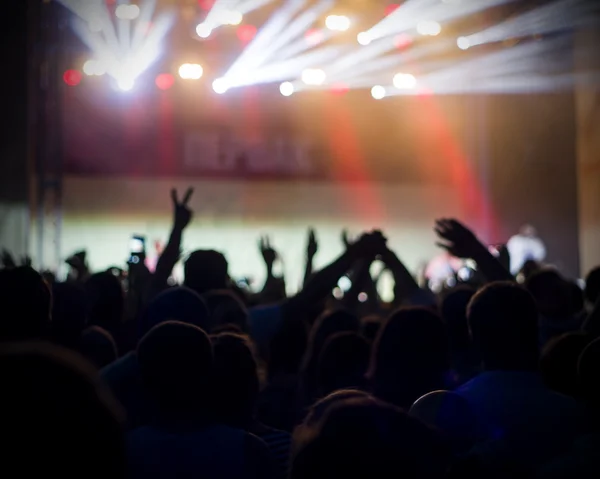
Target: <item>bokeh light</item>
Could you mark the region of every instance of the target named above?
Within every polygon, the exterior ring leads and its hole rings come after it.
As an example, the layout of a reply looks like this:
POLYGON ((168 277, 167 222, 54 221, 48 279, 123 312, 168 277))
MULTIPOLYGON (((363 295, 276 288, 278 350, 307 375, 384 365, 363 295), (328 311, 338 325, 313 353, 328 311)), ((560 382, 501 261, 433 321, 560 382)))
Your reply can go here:
POLYGON ((457 40, 457 46, 462 50, 466 50, 471 47, 469 39, 466 37, 459 37, 457 40))
POLYGON ((221 94, 225 93, 229 88, 229 86, 227 80, 223 78, 219 78, 215 80, 214 81, 212 85, 213 89, 216 93, 221 94))
POLYGON ((196 30, 196 34, 201 38, 207 38, 211 35, 212 31, 211 27, 205 23, 201 23, 197 25, 196 30))
POLYGON ((76 86, 81 82, 82 78, 82 74, 80 71, 71 69, 64 72, 63 79, 66 84, 70 86, 76 86))
POLYGON ((174 84, 175 80, 174 76, 168 73, 162 73, 157 76, 155 82, 156 86, 161 90, 167 90, 171 88, 174 84))
POLYGON ((380 85, 376 85, 372 87, 371 92, 372 97, 377 100, 383 99, 386 95, 386 91, 384 87, 380 85))
POLYGON ((294 92, 294 85, 290 82, 282 82, 280 86, 280 93, 284 96, 288 97, 292 95, 294 92))
POLYGON ((346 16, 342 15, 329 15, 326 19, 325 24, 328 29, 334 31, 347 31, 350 27, 351 23, 350 19, 346 16))
POLYGON ((371 43, 372 39, 371 40, 371 35, 367 32, 360 32, 357 36, 357 40, 359 44, 365 46, 371 43))
POLYGON ((248 43, 255 37, 257 32, 257 28, 253 25, 242 25, 237 28, 236 34, 239 40, 243 43, 248 43))
POLYGON ((318 29, 309 29, 305 34, 305 38, 308 44, 312 46, 314 46, 320 43, 324 40, 324 34, 322 30, 318 29))
POLYGON ((427 36, 438 36, 441 31, 441 26, 438 22, 432 21, 422 21, 417 24, 417 32, 422 35, 427 36))
POLYGON ((319 69, 305 69, 302 73, 302 80, 305 84, 314 86, 321 85, 325 82, 326 78, 326 74, 323 70, 319 69))
POLYGON ((398 9, 401 6, 398 4, 390 4, 385 7, 385 16, 388 16, 398 9))
POLYGON ((417 81, 415 77, 411 74, 403 73, 399 73, 394 76, 393 81, 394 86, 399 89, 404 90, 414 89, 417 85, 417 81))
POLYGON ((201 78, 203 74, 203 69, 201 65, 195 64, 186 63, 181 65, 178 71, 179 75, 182 79, 189 80, 197 80, 201 78))

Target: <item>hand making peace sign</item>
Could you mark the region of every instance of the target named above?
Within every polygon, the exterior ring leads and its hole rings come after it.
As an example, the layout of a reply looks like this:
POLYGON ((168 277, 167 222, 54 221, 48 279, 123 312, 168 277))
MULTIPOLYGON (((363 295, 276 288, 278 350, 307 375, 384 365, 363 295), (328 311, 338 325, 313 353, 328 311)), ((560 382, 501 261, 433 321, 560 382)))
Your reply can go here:
POLYGON ((192 216, 192 212, 188 205, 190 199, 192 195, 194 190, 190 186, 187 190, 181 202, 178 199, 178 192, 174 187, 171 191, 171 198, 173 203, 174 213, 174 224, 176 228, 184 229, 188 225, 191 220, 192 216))

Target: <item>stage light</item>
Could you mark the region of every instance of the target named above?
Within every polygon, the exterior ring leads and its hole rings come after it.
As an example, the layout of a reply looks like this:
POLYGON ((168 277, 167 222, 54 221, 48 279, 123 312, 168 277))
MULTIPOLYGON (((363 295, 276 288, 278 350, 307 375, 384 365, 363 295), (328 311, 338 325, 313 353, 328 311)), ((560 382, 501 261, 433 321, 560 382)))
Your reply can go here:
POLYGON ((175 79, 172 74, 166 73, 162 73, 157 76, 155 82, 156 86, 161 90, 167 90, 171 88, 174 84, 175 83, 175 79))
POLYGON ((129 91, 133 89, 135 83, 133 79, 129 78, 122 78, 117 81, 117 85, 119 89, 125 92, 129 91))
POLYGON ((432 21, 420 21, 417 26, 417 32, 422 35, 427 36, 438 36, 441 31, 441 26, 438 22, 432 21))
POLYGON ((294 85, 290 82, 283 82, 280 86, 280 92, 282 95, 287 97, 291 96, 294 92, 294 85))
POLYGON ((326 78, 326 74, 323 70, 319 69, 305 69, 302 73, 302 80, 305 84, 314 86, 321 85, 325 82, 326 78))
POLYGON ((207 38, 211 35, 212 31, 212 28, 208 25, 204 23, 201 23, 197 25, 196 30, 196 34, 201 38, 207 38))
POLYGON ((97 60, 89 60, 84 63, 82 70, 85 74, 89 76, 101 76, 105 74, 107 70, 104 64, 97 60))
POLYGON ((226 92, 229 88, 227 80, 223 78, 219 78, 215 80, 214 81, 212 85, 214 91, 218 94, 222 94, 226 92))
POLYGON ((390 4, 386 6, 385 11, 385 16, 389 16, 390 15, 400 7, 400 5, 398 4, 390 4))
POLYGON ((63 79, 66 84, 70 86, 76 86, 80 83, 82 79, 82 75, 80 71, 76 70, 66 70, 63 76, 63 79))
POLYGON ((318 29, 309 29, 305 34, 305 38, 308 44, 312 46, 314 46, 322 42, 324 38, 324 35, 322 31, 318 29))
POLYGON ((256 26, 250 25, 243 25, 237 28, 236 34, 239 40, 243 43, 248 43, 256 36, 257 30, 256 26))
POLYGON ((136 5, 121 4, 116 8, 115 13, 116 17, 122 20, 135 20, 139 16, 140 12, 140 8, 136 5))
POLYGON ((243 19, 243 14, 237 11, 233 11, 229 13, 228 20, 229 25, 238 25, 242 23, 243 19))
POLYGON ((380 85, 375 85, 371 90, 371 94, 374 99, 378 100, 382 99, 386 96, 386 92, 384 87, 380 85))
POLYGON ((457 46, 462 50, 466 50, 470 48, 470 42, 468 38, 466 37, 459 37, 457 40, 457 46))
POLYGON ((411 36, 407 34, 403 33, 400 34, 395 36, 394 39, 394 45, 396 48, 401 50, 411 45, 412 41, 413 41, 411 36))
POLYGON ((241 12, 232 10, 224 10, 217 12, 216 17, 217 23, 224 25, 239 25, 243 20, 243 15, 241 12))
POLYGON ((203 74, 203 69, 201 65, 197 64, 191 64, 187 63, 180 66, 179 71, 178 71, 181 78, 187 80, 197 80, 201 78, 203 74))
POLYGON ((329 15, 326 19, 325 24, 328 29, 334 31, 347 31, 350 27, 351 22, 349 18, 345 16, 341 15, 329 15))
POLYGON ((357 39, 358 43, 364 46, 369 45, 371 42, 371 37, 369 33, 367 32, 361 32, 357 35, 357 39))
POLYGON ((411 74, 399 73, 394 76, 393 81, 394 86, 399 89, 404 90, 413 89, 417 86, 417 81, 415 77, 411 74))

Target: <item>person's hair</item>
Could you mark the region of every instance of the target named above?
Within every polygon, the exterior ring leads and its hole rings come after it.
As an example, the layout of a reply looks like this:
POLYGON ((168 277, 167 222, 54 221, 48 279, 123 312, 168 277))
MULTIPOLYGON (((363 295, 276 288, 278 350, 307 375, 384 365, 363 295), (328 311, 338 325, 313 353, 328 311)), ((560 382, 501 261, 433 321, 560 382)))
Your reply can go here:
POLYGON ((349 332, 335 334, 328 339, 324 346, 319 359, 317 371, 317 391, 321 397, 339 389, 354 388, 365 388, 365 379, 370 357, 370 346, 366 339, 356 333, 349 332))
POLYGON ((371 315, 361 319, 361 334, 370 342, 374 341, 383 323, 383 321, 379 316, 375 315, 371 315))
POLYGON ((139 321, 139 330, 138 335, 140 338, 154 327, 164 322, 172 320, 194 325, 206 331, 210 329, 210 316, 205 303, 201 296, 191 289, 183 287, 175 287, 167 290, 158 295, 146 308, 139 321))
POLYGON ((72 352, 47 343, 15 343, 3 345, 0 349, 0 375, 2 382, 1 434, 4 438, 2 465, 6 475, 17 475, 21 477, 53 476, 67 478, 93 477, 104 478, 124 478, 126 473, 125 445, 122 412, 116 401, 89 365, 72 352))
POLYGON ((9 269, 0 270, 0 340, 21 340, 36 339, 44 337, 49 333, 49 329, 51 314, 51 292, 41 275, 31 268, 26 266, 9 269))
POLYGON ((486 370, 526 370, 537 369, 539 355, 538 346, 538 315, 533 297, 523 287, 511 282, 498 282, 487 285, 474 296, 469 305, 467 315, 473 340, 486 370))
POLYGON ((339 479, 351 477, 362 478, 382 479, 402 477, 408 479, 443 477, 448 461, 448 456, 442 441, 436 432, 392 405, 370 398, 355 398, 339 402, 332 406, 318 426, 315 434, 294 456, 290 475, 291 479, 339 479))
POLYGON ((52 286, 52 312, 51 331, 52 341, 57 344, 76 350, 81 334, 85 327, 87 319, 86 312, 86 303, 85 292, 82 286, 75 283, 54 283, 52 286))
POLYGON ((254 415, 256 401, 260 388, 257 363, 248 339, 244 336, 237 334, 223 333, 212 337, 214 357, 214 408, 219 420, 234 427, 246 428, 254 415))
POLYGON ((571 285, 556 271, 552 269, 543 269, 531 275, 527 280, 525 284, 526 289, 530 292, 534 299, 539 313, 545 317, 549 318, 566 319, 570 317, 572 313, 572 297, 573 291, 571 285))
POLYGON ((469 303, 476 292, 474 288, 467 286, 461 286, 447 292, 442 299, 440 307, 441 316, 446 324, 450 343, 451 350, 456 351, 463 351, 468 350, 471 346, 471 341, 467 318, 467 308, 469 303))
POLYGON ((214 290, 202 295, 210 314, 211 331, 217 328, 223 328, 229 325, 234 325, 242 332, 249 332, 249 314, 247 308, 238 296, 230 290, 214 290))
MULTIPOLYGON (((600 376, 600 337, 586 345, 579 358, 578 365, 578 387, 582 398, 588 406, 594 409, 597 416, 600 416, 600 388, 598 384, 598 379, 600 376)), ((596 417, 597 421, 600 417, 596 417)))
POLYGON ((413 307, 399 309, 388 318, 373 346, 369 375, 373 391, 377 397, 407 409, 417 398, 430 391, 443 388, 449 368, 449 353, 447 332, 444 324, 437 314, 426 308, 413 307))
POLYGON ((566 395, 574 397, 579 397, 578 390, 577 368, 579 357, 591 339, 589 335, 583 332, 570 332, 554 338, 547 343, 542 352, 540 360, 540 371, 545 384, 549 388, 566 395))
POLYGON ((309 337, 308 344, 302 367, 303 384, 304 392, 308 400, 311 401, 317 393, 316 389, 317 371, 319 358, 322 350, 328 338, 339 332, 358 332, 360 325, 358 318, 354 314, 342 309, 325 313, 319 317, 311 329, 309 337))
POLYGON ((115 361, 118 356, 117 346, 111 334, 107 331, 97 326, 91 326, 83 331, 79 343, 79 352, 99 370, 115 361))
POLYGON ((90 325, 96 325, 101 327, 114 334, 117 332, 123 318, 124 304, 124 294, 122 286, 118 278, 108 272, 104 272, 94 274, 88 278, 84 285, 86 294, 88 321, 90 325))
POLYGON ((167 321, 151 329, 141 340, 137 349, 137 355, 142 381, 150 396, 156 401, 160 414, 167 416, 182 416, 190 418, 203 415, 211 401, 213 364, 213 353, 211 343, 206 333, 197 326, 176 321, 167 321))
POLYGON ((421 397, 411 406, 409 414, 439 431, 451 445, 456 454, 465 454, 472 448, 478 439, 479 429, 478 419, 469 402, 458 394, 450 391, 433 391, 421 397))
POLYGON ((229 281, 228 268, 227 260, 223 254, 213 250, 196 250, 190 254, 184 264, 184 285, 202 295, 209 291, 226 289, 229 281))
POLYGON ((600 265, 590 271, 586 277, 585 295, 585 299, 591 304, 594 305, 600 296, 600 265))

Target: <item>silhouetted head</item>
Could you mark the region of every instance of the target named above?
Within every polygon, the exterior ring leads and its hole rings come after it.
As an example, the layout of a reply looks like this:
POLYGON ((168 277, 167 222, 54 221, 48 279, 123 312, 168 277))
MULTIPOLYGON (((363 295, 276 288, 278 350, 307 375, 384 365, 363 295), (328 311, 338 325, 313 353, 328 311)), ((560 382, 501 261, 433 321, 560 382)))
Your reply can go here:
POLYGON ((158 295, 147 307, 140 320, 139 331, 139 337, 143 336, 154 327, 167 321, 177 321, 197 326, 206 331, 210 329, 210 316, 204 300, 195 292, 189 288, 181 287, 176 287, 167 290, 158 295))
POLYGON ((212 338, 214 359, 215 409, 220 420, 233 427, 246 428, 254 416, 256 400, 259 392, 259 380, 257 366, 252 350, 247 338, 243 336, 229 333, 223 333, 212 338))
POLYGON ((380 329, 384 321, 378 316, 373 315, 365 317, 361 321, 361 333, 369 342, 373 342, 377 336, 380 329))
POLYGON ((395 479, 399 477, 407 479, 431 479, 444 477, 448 459, 441 439, 434 431, 394 406, 370 398, 347 399, 332 406, 317 428, 316 435, 303 446, 294 457, 290 477, 294 479, 344 479, 350 477, 360 479, 395 479))
POLYGON ((324 346, 319 359, 317 371, 317 391, 320 396, 324 396, 338 389, 357 388, 362 388, 366 386, 365 376, 368 368, 370 356, 370 346, 366 339, 356 333, 348 332, 334 334, 327 341, 324 346))
POLYGON ((88 318, 89 324, 99 326, 114 334, 116 333, 122 320, 124 307, 124 293, 120 281, 112 274, 108 272, 92 274, 85 283, 85 287, 88 310, 88 318))
POLYGON ((48 344, 13 344, 0 347, 0 375, 2 383, 1 433, 4 439, 2 466, 5 474, 23 477, 35 477, 52 476, 72 479, 84 477, 113 478, 124 478, 126 473, 124 435, 121 413, 115 401, 89 366, 73 353, 48 344))
POLYGON ((528 370, 537 369, 538 357, 538 315, 533 297, 523 288, 516 284, 508 282, 498 282, 486 286, 475 295, 469 305, 468 314, 469 324, 473 340, 486 370, 528 370))
POLYGON ((578 284, 574 281, 568 281, 569 286, 571 290, 571 314, 576 315, 581 313, 585 311, 585 303, 584 292, 578 284))
POLYGON ((467 309, 468 305, 476 291, 471 287, 463 286, 452 290, 446 294, 442 300, 440 309, 442 318, 445 322, 447 327, 450 342, 450 346, 453 352, 463 352, 469 349, 471 345, 471 341, 467 318, 467 309))
POLYGON ((449 369, 449 352, 447 331, 441 319, 431 310, 423 308, 402 308, 393 313, 385 323, 374 345, 371 360, 370 377, 375 396, 404 408, 409 408, 416 399, 426 393, 444 387, 447 373, 449 369))
POLYGON ((582 398, 589 406, 595 410, 597 414, 600 414, 600 389, 599 385, 600 371, 600 338, 593 341, 586 346, 580 356, 578 364, 578 381, 579 389, 582 398))
POLYGON ((113 338, 109 332, 97 326, 91 326, 82 332, 79 344, 79 352, 99 370, 115 361, 118 356, 117 346, 113 338))
POLYGON ((176 321, 168 321, 155 327, 141 339, 137 349, 137 355, 142 381, 149 394, 156 402, 162 416, 192 420, 206 414, 206 409, 211 402, 212 388, 213 355, 211 343, 205 332, 197 326, 176 321))
POLYGON ((213 250, 197 250, 190 254, 184 265, 184 273, 185 277, 184 282, 185 286, 192 289, 201 295, 209 291, 226 289, 229 281, 228 268, 228 264, 223 254, 213 250))
POLYGON ((566 395, 573 397, 579 397, 578 387, 577 370, 580 355, 591 339, 585 332, 573 332, 564 334, 550 340, 545 347, 542 353, 540 361, 540 369, 545 385, 549 388, 566 395))
POLYGON ((220 328, 226 325, 235 325, 242 332, 248 332, 249 328, 249 314, 247 308, 238 296, 230 290, 212 290, 202 296, 208 308, 210 314, 211 328, 220 328))
POLYGON ((310 400, 317 394, 316 388, 316 377, 319 358, 325 343, 329 337, 339 332, 358 332, 360 325, 358 318, 353 314, 345 310, 335 310, 337 311, 328 312, 319 317, 311 329, 308 342, 308 346, 303 363, 303 380, 306 394, 310 400))
POLYGON ((280 374, 297 374, 301 367, 302 361, 307 349, 309 331, 305 321, 284 321, 282 325, 275 334, 269 345, 268 356, 268 370, 269 376, 274 376, 280 374))
POLYGON ((423 396, 416 401, 410 409, 409 414, 439 431, 453 447, 454 451, 458 454, 463 454, 469 451, 477 440, 479 427, 477 418, 468 401, 461 396, 451 391, 434 391, 423 396))
POLYGON ((29 267, 16 267, 18 268, 0 270, 0 340, 23 340, 40 338, 48 334, 51 314, 51 292, 39 273, 29 267))
POLYGON ((540 314, 547 318, 558 319, 567 319, 571 317, 573 308, 572 303, 572 287, 557 271, 549 269, 544 269, 535 273, 529 277, 526 283, 526 289, 530 292, 534 299, 538 310, 540 314))
POLYGON ((86 324, 86 302, 85 291, 82 286, 76 283, 54 283, 52 286, 52 318, 51 329, 53 342, 72 349, 76 349, 82 332, 86 324))
POLYGON ((591 305, 594 305, 600 296, 600 266, 591 270, 586 277, 585 298, 591 305))

